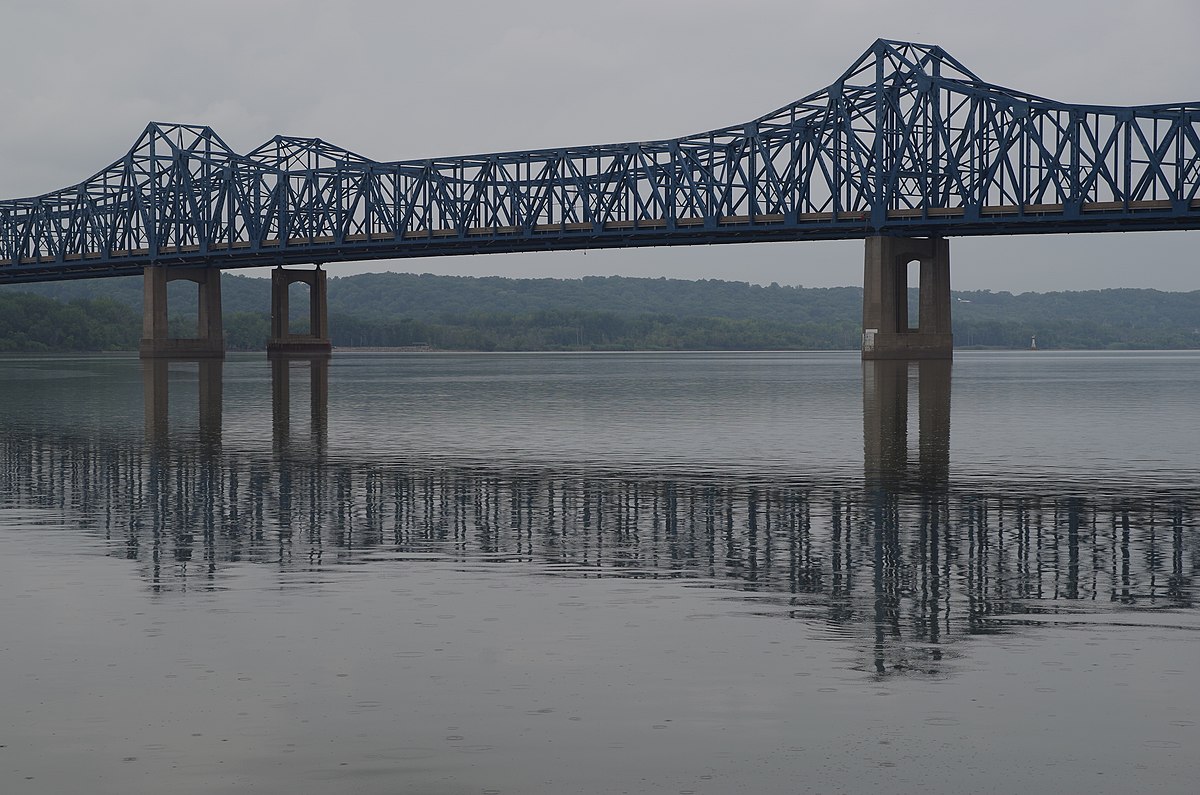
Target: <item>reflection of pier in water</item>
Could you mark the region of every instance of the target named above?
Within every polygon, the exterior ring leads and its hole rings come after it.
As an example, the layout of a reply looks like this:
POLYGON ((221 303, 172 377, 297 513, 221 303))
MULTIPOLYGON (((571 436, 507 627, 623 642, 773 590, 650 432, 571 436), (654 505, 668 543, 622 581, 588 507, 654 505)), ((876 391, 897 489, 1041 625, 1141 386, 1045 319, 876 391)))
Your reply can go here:
POLYGON ((297 367, 307 367, 309 394, 309 415, 310 439, 317 454, 323 454, 326 447, 328 430, 329 358, 325 356, 303 358, 294 356, 271 359, 272 421, 274 444, 277 451, 287 450, 293 443, 291 408, 292 374, 297 367))
POLYGON ((889 484, 921 489, 946 489, 949 485, 951 362, 947 360, 893 361, 863 362, 864 473, 868 484, 889 484), (918 416, 917 462, 915 467, 910 464, 909 430, 910 379, 914 374, 917 378, 918 416))
MULTIPOLYGON (((404 566, 394 552, 465 562, 528 562, 541 574, 679 579, 748 591, 761 610, 844 627, 863 638, 875 671, 936 667, 946 643, 1034 613, 1108 609, 1102 605, 1190 607, 1200 556, 1195 540, 1195 492, 1085 497, 1060 495, 1053 488, 957 493, 949 481, 949 370, 921 368, 919 461, 910 467, 907 443, 907 368, 873 362, 864 383, 865 483, 759 482, 748 478, 632 477, 605 471, 562 472, 529 467, 501 468, 422 461, 386 465, 332 460, 325 455, 327 366, 309 368, 314 447, 296 446, 290 438, 290 370, 273 363, 274 450, 239 452, 202 432, 199 443, 150 444, 22 433, 0 436, 1 483, 12 505, 53 508, 109 542, 114 553, 136 561, 152 589, 218 588, 227 568, 248 562, 298 571, 350 563, 404 566)), ((215 370, 201 371, 201 394, 221 398, 219 361, 215 370), (218 384, 202 386, 206 371, 218 384)), ((214 422, 221 411, 201 408, 201 424, 214 422)), ((146 411, 157 433, 160 409, 146 411)))
POLYGON ((195 365, 198 371, 198 436, 210 443, 220 444, 222 431, 223 383, 224 360, 209 357, 194 359, 172 358, 142 359, 143 401, 147 439, 151 442, 161 444, 166 442, 170 427, 170 373, 172 366, 179 368, 195 365))
MULTIPOLYGON (((141 360, 145 422, 148 442, 161 445, 167 442, 170 429, 171 368, 197 367, 198 374, 198 437, 209 443, 220 443, 223 427, 223 360, 208 358, 189 359, 176 357, 141 360)), ((274 444, 277 450, 287 449, 294 443, 291 411, 293 370, 306 368, 309 393, 309 426, 312 445, 323 450, 327 441, 328 423, 328 357, 291 357, 271 359, 271 413, 274 444)))

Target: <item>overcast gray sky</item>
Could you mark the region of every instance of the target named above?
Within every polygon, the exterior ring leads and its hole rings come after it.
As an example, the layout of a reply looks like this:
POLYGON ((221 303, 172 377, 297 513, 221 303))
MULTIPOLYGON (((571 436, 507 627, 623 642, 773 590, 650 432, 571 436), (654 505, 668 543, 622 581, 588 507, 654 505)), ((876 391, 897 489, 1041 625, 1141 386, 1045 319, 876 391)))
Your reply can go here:
MULTIPOLYGON (((754 118, 829 84, 877 37, 939 44, 986 80, 1065 101, 1126 105, 1200 99, 1199 3, 1194 0, 1054 0, 869 2, 865 0, 652 0, 457 2, 210 0, 200 3, 165 0, 7 0, 0 9, 0 69, 0 199, 32 195, 78 182, 122 155, 149 120, 208 124, 241 152, 278 133, 318 137, 380 160, 673 137, 754 118)), ((856 284, 861 281, 862 242, 799 243, 459 257, 330 266, 338 274, 384 269, 455 274, 521 276, 642 275, 826 286, 856 284)), ((954 288, 1023 291, 1136 286, 1172 290, 1200 290, 1200 232, 958 239, 951 243, 954 288)))

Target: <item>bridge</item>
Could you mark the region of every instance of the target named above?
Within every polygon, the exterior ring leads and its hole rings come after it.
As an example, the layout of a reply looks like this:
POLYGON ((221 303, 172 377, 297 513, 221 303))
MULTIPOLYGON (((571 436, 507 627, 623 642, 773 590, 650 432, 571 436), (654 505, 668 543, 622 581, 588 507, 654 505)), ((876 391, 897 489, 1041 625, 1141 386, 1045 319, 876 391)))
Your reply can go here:
POLYGON ((753 121, 675 139, 379 163, 318 139, 277 136, 246 154, 236 153, 208 126, 150 123, 126 155, 80 184, 39 196, 0 202, 0 283, 145 274, 146 283, 144 356, 221 355, 220 270, 275 266, 271 352, 328 352, 324 263, 502 252, 829 239, 866 240, 863 358, 948 358, 951 354, 948 238, 955 236, 1200 229, 1200 102, 1125 107, 1069 104, 987 83, 939 47, 879 39, 830 86, 753 121), (200 284, 200 339, 167 339, 166 282, 183 278, 200 284), (311 285, 312 333, 303 339, 288 332, 287 287, 296 280, 311 285), (907 264, 921 262, 918 323, 911 328, 907 308, 907 264), (316 263, 316 270, 284 270, 284 266, 316 263))

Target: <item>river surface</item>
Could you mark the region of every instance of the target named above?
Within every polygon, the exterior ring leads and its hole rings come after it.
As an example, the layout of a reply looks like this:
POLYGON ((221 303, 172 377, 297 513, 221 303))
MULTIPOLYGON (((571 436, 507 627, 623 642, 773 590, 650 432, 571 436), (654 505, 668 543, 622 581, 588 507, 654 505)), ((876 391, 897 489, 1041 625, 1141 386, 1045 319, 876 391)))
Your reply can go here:
POLYGON ((1196 793, 1200 774, 1200 353, 961 353, 949 363, 862 364, 855 354, 336 354, 330 363, 269 363, 259 356, 232 356, 223 363, 141 363, 134 357, 7 357, 0 371, 0 793, 83 793, 1196 793))

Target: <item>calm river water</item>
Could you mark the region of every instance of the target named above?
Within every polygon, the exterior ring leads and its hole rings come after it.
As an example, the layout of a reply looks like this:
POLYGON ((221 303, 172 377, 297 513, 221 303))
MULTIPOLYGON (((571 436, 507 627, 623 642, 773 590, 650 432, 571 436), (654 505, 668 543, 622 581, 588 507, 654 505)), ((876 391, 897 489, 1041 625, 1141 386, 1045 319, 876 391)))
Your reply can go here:
POLYGON ((949 364, 865 364, 853 354, 458 355, 337 353, 331 363, 270 364, 259 356, 232 356, 223 363, 146 364, 121 356, 0 359, 0 791, 7 793, 965 793, 1196 793, 1200 780, 1200 354, 961 353, 949 364))

